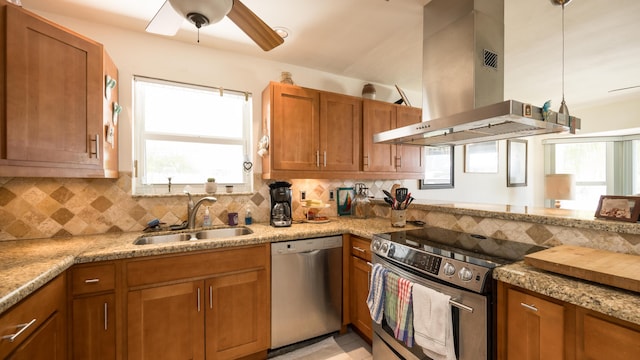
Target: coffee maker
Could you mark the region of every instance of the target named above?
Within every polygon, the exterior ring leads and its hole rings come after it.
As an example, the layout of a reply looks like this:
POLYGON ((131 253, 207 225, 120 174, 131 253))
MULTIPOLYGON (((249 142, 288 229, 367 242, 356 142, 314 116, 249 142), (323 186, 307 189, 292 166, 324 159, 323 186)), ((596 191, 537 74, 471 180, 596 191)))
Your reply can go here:
POLYGON ((276 227, 288 227, 292 225, 291 203, 292 199, 291 190, 291 184, 283 181, 278 181, 269 185, 270 189, 271 204, 270 225, 276 227))

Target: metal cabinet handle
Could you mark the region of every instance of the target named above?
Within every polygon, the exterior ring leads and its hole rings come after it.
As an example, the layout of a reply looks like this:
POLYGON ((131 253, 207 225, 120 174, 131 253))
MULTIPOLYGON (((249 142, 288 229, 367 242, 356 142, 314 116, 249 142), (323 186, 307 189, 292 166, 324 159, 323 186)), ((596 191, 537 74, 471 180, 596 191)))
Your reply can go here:
POLYGON ((197 289, 197 311, 200 312, 201 310, 201 292, 199 286, 197 289))
POLYGON ((108 329, 108 304, 106 301, 104 304, 104 330, 107 331, 108 329))
POLYGON ((324 156, 323 163, 324 167, 327 167, 327 154, 326 149, 323 153, 323 158, 324 156))
POLYGON ((3 340, 7 340, 12 343, 24 332, 32 325, 36 322, 35 318, 30 321, 30 322, 18 325, 15 327, 19 330, 16 333, 8 335, 3 336, 1 339, 3 340))
POLYGON ((320 158, 319 160, 320 154, 319 150, 317 150, 316 153, 316 166, 319 167, 320 167, 320 158))
POLYGON ((364 253, 366 253, 366 250, 356 246, 353 246, 352 248, 357 251, 364 253))
POLYGON ((402 168, 402 157, 397 157, 395 158, 396 162, 396 168, 402 168))
POLYGON ((98 278, 94 278, 92 279, 86 279, 84 282, 87 284, 97 283, 101 280, 98 278))
POLYGON ((212 286, 209 286, 209 301, 210 309, 213 309, 213 290, 212 286))
POLYGON ((95 152, 91 152, 90 150, 90 157, 95 154, 95 158, 98 159, 99 159, 99 143, 100 137, 99 139, 99 134, 96 134, 95 137, 90 139, 91 142, 95 142, 95 152))
POLYGON ((538 310, 535 306, 536 305, 531 304, 531 305, 524 303, 520 303, 521 306, 527 309, 531 310, 535 312, 539 311, 538 310))
POLYGON ((368 167, 369 165, 369 157, 368 155, 364 155, 363 158, 363 165, 364 167, 368 167))

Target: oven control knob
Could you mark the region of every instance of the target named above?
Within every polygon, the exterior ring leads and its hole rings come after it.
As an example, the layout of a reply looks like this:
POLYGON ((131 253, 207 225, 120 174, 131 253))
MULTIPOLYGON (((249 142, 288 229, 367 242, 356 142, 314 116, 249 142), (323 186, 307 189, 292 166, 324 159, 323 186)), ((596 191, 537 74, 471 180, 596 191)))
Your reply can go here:
POLYGON ((377 240, 373 240, 372 247, 372 249, 376 252, 380 250, 381 241, 376 239, 377 240))
POLYGON ((384 254, 385 253, 387 252, 389 248, 389 244, 387 242, 383 242, 381 246, 381 250, 384 254))
POLYGON ((464 267, 459 271, 458 275, 461 280, 466 282, 472 280, 473 276, 473 274, 471 270, 465 267, 464 267))
POLYGON ((452 264, 448 262, 444 264, 443 271, 446 276, 451 276, 455 274, 456 270, 455 266, 452 264))

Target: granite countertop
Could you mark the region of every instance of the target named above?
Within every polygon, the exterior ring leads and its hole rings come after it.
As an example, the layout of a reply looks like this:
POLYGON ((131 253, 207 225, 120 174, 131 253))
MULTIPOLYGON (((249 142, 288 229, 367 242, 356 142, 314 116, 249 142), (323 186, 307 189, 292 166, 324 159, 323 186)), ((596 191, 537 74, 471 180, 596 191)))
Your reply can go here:
POLYGON ((493 274, 494 279, 560 300, 636 324, 640 325, 640 294, 633 292, 557 274, 536 268, 521 261, 513 264, 507 265, 494 269, 493 274))
MULTIPOLYGON (((248 226, 254 233, 235 237, 148 245, 133 245, 134 240, 142 235, 154 235, 149 233, 135 232, 85 236, 78 236, 67 238, 0 241, 0 314, 75 264, 186 252, 236 246, 251 245, 321 236, 327 236, 348 233, 368 238, 376 233, 403 230, 391 227, 389 220, 385 218, 359 219, 347 217, 335 217, 330 222, 321 224, 297 223, 285 228, 275 228, 263 223, 252 224, 248 226)), ((413 227, 409 223, 405 229, 413 227)))

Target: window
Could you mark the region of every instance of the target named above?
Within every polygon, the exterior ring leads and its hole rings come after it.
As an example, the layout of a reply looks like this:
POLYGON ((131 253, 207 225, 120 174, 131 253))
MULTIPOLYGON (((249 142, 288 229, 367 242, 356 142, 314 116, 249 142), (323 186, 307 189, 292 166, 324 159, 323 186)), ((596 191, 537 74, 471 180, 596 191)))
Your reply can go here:
POLYGON ((134 96, 135 154, 137 177, 135 181, 134 193, 168 193, 171 181, 171 193, 181 193, 185 185, 190 185, 192 192, 203 192, 203 184, 209 178, 214 177, 219 185, 234 185, 234 192, 251 192, 252 176, 244 167, 246 161, 250 161, 251 95, 247 93, 140 77, 134 77, 134 96))
POLYGON ((640 190, 640 169, 638 163, 640 159, 640 142, 638 135, 627 135, 625 136, 612 136, 582 137, 545 140, 546 168, 548 173, 569 173, 575 175, 576 183, 576 200, 562 200, 562 208, 588 210, 596 210, 600 195, 628 195, 637 194, 640 190))

